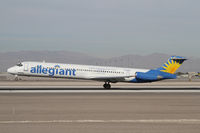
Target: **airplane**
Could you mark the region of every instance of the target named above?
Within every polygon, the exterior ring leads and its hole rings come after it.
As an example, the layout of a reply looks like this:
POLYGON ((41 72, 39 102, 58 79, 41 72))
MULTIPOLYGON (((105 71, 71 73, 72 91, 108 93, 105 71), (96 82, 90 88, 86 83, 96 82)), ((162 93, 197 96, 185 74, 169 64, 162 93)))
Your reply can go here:
POLYGON ((66 64, 57 63, 35 62, 22 62, 8 69, 7 72, 17 77, 20 76, 33 76, 44 77, 61 78, 80 79, 91 80, 100 81, 106 83, 102 86, 106 89, 110 89, 111 88, 111 84, 109 83, 125 82, 136 83, 140 83, 153 82, 168 79, 176 79, 177 77, 175 74, 176 70, 180 67, 185 60, 187 60, 186 58, 179 56, 171 56, 166 63, 164 63, 161 67, 154 69, 146 69, 128 68, 116 67, 100 66, 88 65, 66 64))

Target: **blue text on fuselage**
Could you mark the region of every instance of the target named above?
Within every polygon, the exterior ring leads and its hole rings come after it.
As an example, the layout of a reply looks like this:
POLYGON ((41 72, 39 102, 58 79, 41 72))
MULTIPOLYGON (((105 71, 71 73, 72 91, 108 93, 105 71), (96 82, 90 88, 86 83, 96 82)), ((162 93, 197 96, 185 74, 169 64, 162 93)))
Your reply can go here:
POLYGON ((60 67, 61 66, 57 65, 54 67, 43 67, 42 65, 38 65, 34 67, 31 67, 30 73, 31 71, 31 73, 44 74, 48 74, 50 76, 60 75, 63 76, 63 75, 70 76, 76 76, 76 69, 68 69, 70 68, 64 69, 60 68, 60 67))

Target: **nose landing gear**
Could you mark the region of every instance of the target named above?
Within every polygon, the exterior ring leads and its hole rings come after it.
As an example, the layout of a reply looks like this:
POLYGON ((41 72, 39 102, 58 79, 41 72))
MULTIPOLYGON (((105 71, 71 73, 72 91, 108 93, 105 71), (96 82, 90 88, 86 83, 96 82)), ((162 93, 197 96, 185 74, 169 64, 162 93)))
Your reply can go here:
POLYGON ((21 78, 17 75, 16 74, 14 80, 17 81, 21 80, 21 78))
POLYGON ((111 87, 110 83, 108 82, 104 82, 106 83, 102 86, 106 89, 110 89, 111 87))

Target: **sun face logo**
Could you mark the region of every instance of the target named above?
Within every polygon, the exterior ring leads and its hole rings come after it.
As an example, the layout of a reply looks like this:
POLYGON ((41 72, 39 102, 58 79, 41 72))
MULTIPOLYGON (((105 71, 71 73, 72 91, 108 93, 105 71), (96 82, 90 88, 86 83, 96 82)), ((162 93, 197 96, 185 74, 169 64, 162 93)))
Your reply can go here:
POLYGON ((177 62, 173 60, 167 60, 169 61, 162 66, 162 68, 165 70, 161 70, 161 71, 173 74, 177 71, 176 70, 182 65, 177 62))

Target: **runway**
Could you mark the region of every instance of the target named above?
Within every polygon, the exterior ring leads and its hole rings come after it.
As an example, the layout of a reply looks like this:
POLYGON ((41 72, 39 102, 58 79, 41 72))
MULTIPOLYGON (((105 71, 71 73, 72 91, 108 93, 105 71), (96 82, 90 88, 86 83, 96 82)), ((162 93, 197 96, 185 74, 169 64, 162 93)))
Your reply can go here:
POLYGON ((141 93, 147 92, 145 93, 154 92, 161 93, 170 92, 177 93, 181 92, 190 93, 194 92, 199 93, 200 91, 200 82, 165 82, 145 83, 140 84, 126 83, 122 83, 112 84, 112 88, 110 89, 105 89, 102 87, 103 83, 101 82, 90 82, 86 81, 78 82, 71 81, 65 82, 58 82, 60 81, 55 82, 47 81, 43 82, 33 81, 17 81, 19 82, 12 81, 9 81, 5 82, 0 82, 0 93, 52 93, 102 93, 138 93, 143 92, 141 93))
POLYGON ((31 120, 12 121, 0 121, 0 124, 44 124, 55 123, 53 124, 58 123, 169 123, 167 124, 171 123, 182 124, 180 123, 191 124, 200 124, 200 119, 152 119, 144 120, 146 119, 142 119, 138 120, 45 120, 47 121, 35 120, 31 121, 31 120))
POLYGON ((179 83, 173 82, 162 82, 150 84, 126 84, 122 83, 113 85, 111 89, 102 89, 102 83, 96 82, 0 82, 0 131, 3 133, 9 133, 13 132, 18 133, 33 133, 37 132, 60 133, 64 132, 71 133, 83 132, 92 133, 130 133, 134 132, 141 133, 167 133, 171 132, 190 133, 200 133, 200 82, 185 82, 179 83))
POLYGON ((77 86, 0 86, 0 93, 171 93, 169 92, 176 93, 200 93, 200 86, 194 86, 190 87, 180 86, 172 87, 174 86, 167 86, 163 87, 159 86, 139 86, 135 87, 119 86, 116 87, 111 89, 105 89, 101 87, 95 86, 81 86, 83 87, 77 86))
POLYGON ((190 93, 179 92, 175 93, 171 92, 159 93, 147 93, 143 92, 137 93, 131 93, 127 92, 119 93, 112 92, 108 93, 101 93, 97 92, 89 93, 83 93, 76 89, 77 93, 4 93, 0 93, 0 128, 2 133, 8 133, 12 132, 19 133, 27 132, 32 133, 38 132, 59 133, 63 132, 72 133, 82 132, 93 133, 119 133, 117 132, 130 133, 134 132, 141 133, 161 133, 159 132, 167 133, 172 132, 189 133, 199 133, 200 129, 200 94, 195 92, 195 93, 190 92, 190 93))
POLYGON ((48 88, 16 88, 1 88, 0 91, 0 93, 200 93, 200 89, 194 88, 167 88, 169 89, 163 88, 128 88, 130 89, 124 88, 115 88, 107 90, 106 89, 98 88, 87 88, 89 89, 83 88, 48 88))

